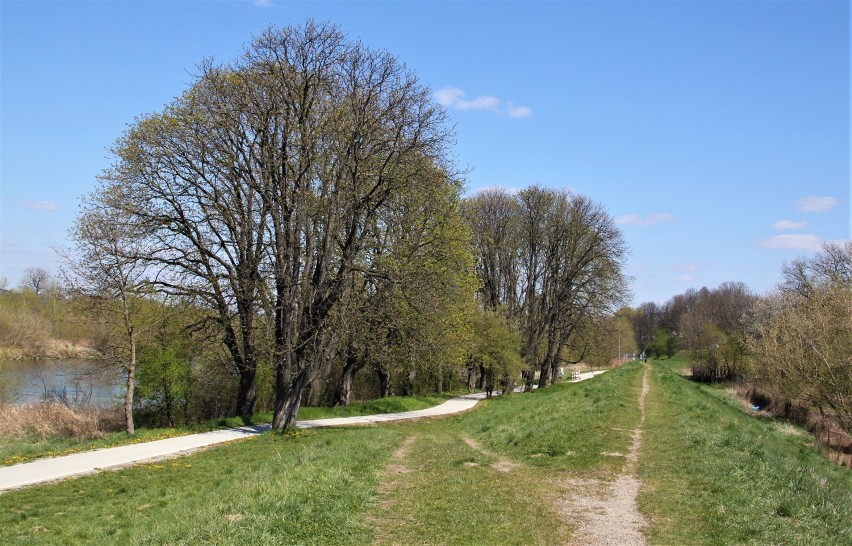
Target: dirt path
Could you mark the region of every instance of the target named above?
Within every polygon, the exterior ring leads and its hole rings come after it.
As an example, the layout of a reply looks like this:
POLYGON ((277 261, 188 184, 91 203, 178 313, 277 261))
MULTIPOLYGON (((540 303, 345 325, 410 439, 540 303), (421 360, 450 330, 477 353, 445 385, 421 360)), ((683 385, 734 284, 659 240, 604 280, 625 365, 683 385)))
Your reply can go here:
POLYGON ((642 435, 645 418, 645 399, 650 389, 648 378, 649 368, 645 366, 642 389, 639 397, 640 421, 632 436, 632 443, 622 472, 611 482, 600 480, 569 480, 566 484, 568 496, 562 499, 560 509, 572 523, 580 525, 573 543, 585 545, 606 545, 631 546, 648 544, 641 530, 648 522, 638 509, 636 499, 642 484, 635 475, 642 445, 642 435))

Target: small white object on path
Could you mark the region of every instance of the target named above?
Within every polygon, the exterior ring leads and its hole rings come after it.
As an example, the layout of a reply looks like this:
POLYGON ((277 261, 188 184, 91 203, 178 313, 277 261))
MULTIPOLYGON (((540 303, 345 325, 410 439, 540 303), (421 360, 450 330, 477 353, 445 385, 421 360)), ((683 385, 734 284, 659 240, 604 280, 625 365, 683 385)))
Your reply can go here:
MULTIPOLYGON (((180 455, 203 447, 252 437, 270 430, 270 424, 226 429, 116 447, 101 449, 63 456, 42 459, 0 468, 0 492, 43 483, 100 472, 102 470, 180 455)), ((485 393, 476 393, 453 398, 437 406, 421 410, 382 414, 301 421, 297 423, 297 428, 314 428, 369 424, 448 415, 469 410, 485 397, 485 393)), ((603 372, 581 373, 581 380, 590 378, 603 372)))

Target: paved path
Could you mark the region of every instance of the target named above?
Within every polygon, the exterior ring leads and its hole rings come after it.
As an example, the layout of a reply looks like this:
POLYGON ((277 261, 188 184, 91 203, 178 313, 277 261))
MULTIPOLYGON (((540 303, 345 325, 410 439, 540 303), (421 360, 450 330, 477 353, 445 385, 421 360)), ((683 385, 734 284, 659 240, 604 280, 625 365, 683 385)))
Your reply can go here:
MULTIPOLYGON (((42 483, 99 472, 105 469, 126 466, 136 463, 181 455, 203 447, 252 437, 270 430, 271 425, 259 425, 220 430, 85 452, 65 456, 40 459, 34 461, 0 468, 0 492, 42 483)), ((299 421, 297 428, 311 428, 369 424, 432 417, 459 413, 470 409, 486 396, 483 392, 453 398, 437 406, 417 411, 299 421)), ((582 373, 580 380, 588 379, 603 372, 582 373)))

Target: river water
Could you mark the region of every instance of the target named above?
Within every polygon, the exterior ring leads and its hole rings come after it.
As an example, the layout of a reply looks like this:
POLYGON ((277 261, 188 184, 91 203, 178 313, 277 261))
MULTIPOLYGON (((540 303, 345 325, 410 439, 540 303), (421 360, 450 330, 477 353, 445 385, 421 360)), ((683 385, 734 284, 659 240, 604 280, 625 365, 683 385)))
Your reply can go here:
POLYGON ((99 361, 75 360, 24 360, 0 362, 0 401, 21 404, 31 403, 49 399, 68 402, 71 406, 86 403, 100 405, 110 405, 119 403, 123 395, 125 380, 116 368, 99 361))

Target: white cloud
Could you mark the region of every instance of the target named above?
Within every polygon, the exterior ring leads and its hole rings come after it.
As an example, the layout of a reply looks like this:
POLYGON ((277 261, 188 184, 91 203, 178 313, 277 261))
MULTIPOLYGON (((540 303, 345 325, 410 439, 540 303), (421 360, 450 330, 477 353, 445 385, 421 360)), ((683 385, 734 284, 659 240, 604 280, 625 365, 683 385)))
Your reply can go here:
POLYGON ((509 187, 498 185, 487 185, 476 189, 473 193, 478 194, 489 192, 497 192, 504 193, 510 195, 517 195, 522 189, 514 187, 509 187))
POLYGON ((463 90, 451 86, 447 86, 435 92, 434 97, 439 104, 449 107, 454 105, 455 103, 463 98, 465 94, 463 90))
POLYGON ((49 201, 39 201, 17 200, 18 203, 29 208, 48 211, 53 211, 58 210, 58 206, 54 203, 49 201))
POLYGON ((674 215, 667 213, 657 213, 642 217, 637 214, 632 213, 619 216, 615 218, 615 222, 618 224, 642 226, 648 226, 663 222, 672 221, 674 220, 674 215))
POLYGON ((801 229, 807 226, 807 221, 802 221, 780 220, 773 224, 774 230, 792 230, 801 229))
POLYGON ((499 107, 501 103, 500 99, 488 95, 484 95, 471 100, 466 100, 462 98, 456 101, 453 105, 455 107, 462 110, 480 110, 482 109, 495 110, 499 107))
POLYGON ((522 106, 516 107, 511 101, 503 101, 497 97, 490 95, 484 95, 471 99, 466 99, 466 94, 464 90, 454 86, 447 86, 437 90, 434 94, 435 100, 440 104, 448 108, 452 108, 462 110, 488 110, 503 115, 507 115, 514 118, 523 118, 532 116, 532 109, 528 107, 522 106))
POLYGON ((257 7, 268 7, 272 6, 272 0, 252 0, 252 4, 257 7))
POLYGON ((836 198, 829 196, 807 196, 796 200, 797 209, 801 212, 825 212, 830 210, 840 203, 836 198))
POLYGON ((515 107, 513 104, 509 103, 508 112, 508 116, 516 118, 521 118, 530 117, 532 114, 532 110, 528 107, 515 107))
POLYGON ((684 282, 688 282, 692 281, 693 277, 688 274, 684 274, 677 277, 677 280, 680 281, 684 282))
POLYGON ((821 248, 822 241, 818 236, 809 234, 786 234, 779 235, 757 242, 757 246, 765 248, 776 248, 802 250, 817 251, 821 248))

